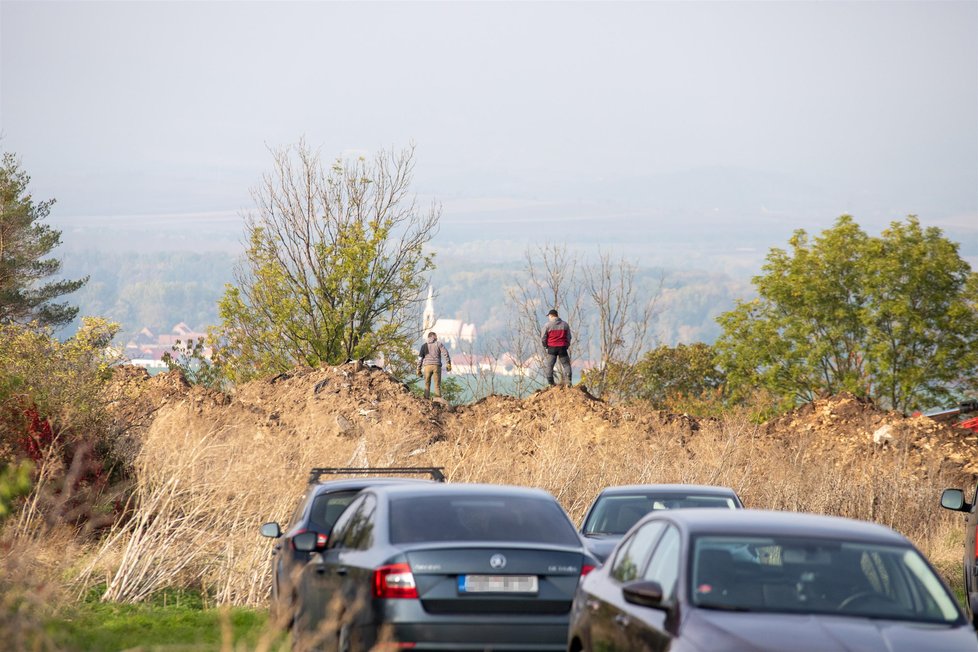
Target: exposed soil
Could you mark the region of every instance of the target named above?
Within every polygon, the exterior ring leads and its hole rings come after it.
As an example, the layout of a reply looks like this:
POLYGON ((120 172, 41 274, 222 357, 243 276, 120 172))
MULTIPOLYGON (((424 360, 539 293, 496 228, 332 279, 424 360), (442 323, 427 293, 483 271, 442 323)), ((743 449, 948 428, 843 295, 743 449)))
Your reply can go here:
MULTIPOLYGON (((687 415, 672 414, 637 406, 618 406, 593 398, 585 389, 554 387, 536 392, 524 399, 495 395, 458 408, 413 396, 405 385, 381 369, 352 363, 336 367, 298 368, 282 375, 241 385, 232 396, 189 385, 178 371, 149 377, 143 369, 121 366, 116 373, 114 412, 119 421, 133 424, 131 436, 135 439, 164 414, 170 427, 210 428, 217 432, 231 423, 250 432, 256 437, 273 436, 301 441, 326 437, 340 441, 382 434, 387 442, 395 428, 398 449, 391 456, 399 458, 424 451, 432 444, 491 430, 505 440, 513 436, 524 438, 546 429, 567 430, 597 443, 629 433, 643 432, 650 438, 679 432, 683 444, 699 430, 703 421, 687 415)), ((944 475, 978 475, 978 434, 924 417, 904 417, 846 393, 810 403, 760 426, 756 436, 772 445, 804 447, 840 464, 856 456, 881 453, 905 456, 922 469, 939 469, 944 475)))

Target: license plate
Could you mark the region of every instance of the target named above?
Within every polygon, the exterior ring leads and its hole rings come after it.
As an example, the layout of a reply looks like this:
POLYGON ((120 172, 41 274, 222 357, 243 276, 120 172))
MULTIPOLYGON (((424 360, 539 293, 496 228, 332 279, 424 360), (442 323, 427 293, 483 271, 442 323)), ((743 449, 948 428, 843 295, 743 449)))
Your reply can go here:
POLYGON ((462 575, 458 577, 458 589, 460 593, 530 593, 534 594, 538 592, 538 577, 534 575, 462 575))

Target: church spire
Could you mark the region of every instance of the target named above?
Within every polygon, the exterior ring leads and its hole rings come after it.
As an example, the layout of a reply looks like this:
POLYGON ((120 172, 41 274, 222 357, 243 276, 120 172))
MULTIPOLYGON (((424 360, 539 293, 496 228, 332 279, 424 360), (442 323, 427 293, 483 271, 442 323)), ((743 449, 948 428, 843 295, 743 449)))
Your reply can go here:
POLYGON ((435 323, 435 314, 433 300, 433 288, 429 283, 428 293, 423 314, 423 330, 425 334, 431 330, 435 323))

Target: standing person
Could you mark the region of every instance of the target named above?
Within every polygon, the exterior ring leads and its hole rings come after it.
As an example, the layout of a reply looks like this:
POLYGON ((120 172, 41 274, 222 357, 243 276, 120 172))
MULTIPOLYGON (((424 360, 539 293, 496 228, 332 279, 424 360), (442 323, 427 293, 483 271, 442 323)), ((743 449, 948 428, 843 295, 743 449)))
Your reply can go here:
POLYGON ((548 312, 548 322, 545 326, 542 333, 542 343, 547 353, 544 365, 545 375, 549 385, 554 385, 554 377, 553 372, 555 363, 559 358, 561 365, 561 384, 570 386, 571 382, 571 365, 568 351, 572 338, 571 330, 568 324, 560 318, 557 310, 553 309, 548 312))
POLYGON ((440 398, 440 391, 442 367, 442 356, 445 360, 447 373, 452 371, 450 355, 447 349, 437 338, 436 332, 428 332, 427 341, 420 347, 417 369, 418 375, 423 377, 425 385, 424 395, 426 399, 430 397, 431 385, 434 378, 434 395, 440 398))

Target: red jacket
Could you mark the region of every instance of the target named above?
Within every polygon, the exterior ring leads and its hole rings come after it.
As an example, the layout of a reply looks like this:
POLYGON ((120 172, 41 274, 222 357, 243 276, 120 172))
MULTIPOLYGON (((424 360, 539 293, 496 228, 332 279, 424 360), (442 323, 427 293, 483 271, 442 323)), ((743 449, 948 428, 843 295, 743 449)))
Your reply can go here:
POLYGON ((548 321, 543 330, 542 335, 542 344, 546 348, 569 347, 572 337, 571 331, 568 324, 558 317, 552 321, 548 321))

